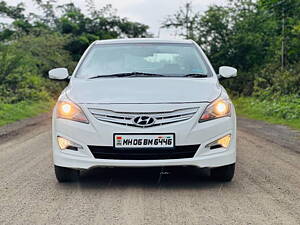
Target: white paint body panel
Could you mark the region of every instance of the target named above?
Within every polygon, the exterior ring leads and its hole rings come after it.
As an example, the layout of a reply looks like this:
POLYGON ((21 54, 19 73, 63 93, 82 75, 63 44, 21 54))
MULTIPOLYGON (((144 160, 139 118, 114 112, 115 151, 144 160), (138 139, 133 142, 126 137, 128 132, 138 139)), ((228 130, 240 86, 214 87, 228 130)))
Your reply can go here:
POLYGON ((70 99, 75 102, 80 103, 120 104, 128 103, 126 104, 135 103, 178 103, 201 102, 210 102, 217 98, 221 94, 221 89, 220 87, 213 78, 204 78, 200 79, 190 78, 156 78, 158 77, 152 78, 146 77, 140 78, 112 78, 96 79, 89 80, 74 78, 71 82, 67 93, 70 99))

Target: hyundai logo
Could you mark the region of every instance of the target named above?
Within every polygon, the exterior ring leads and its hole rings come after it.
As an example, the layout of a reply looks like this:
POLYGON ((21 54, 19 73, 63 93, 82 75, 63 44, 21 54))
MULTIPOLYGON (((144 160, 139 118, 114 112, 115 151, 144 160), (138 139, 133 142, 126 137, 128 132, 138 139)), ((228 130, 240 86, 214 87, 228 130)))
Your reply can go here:
POLYGON ((146 126, 150 126, 154 124, 155 120, 154 118, 147 116, 138 116, 133 119, 133 123, 139 126, 145 127, 146 126))

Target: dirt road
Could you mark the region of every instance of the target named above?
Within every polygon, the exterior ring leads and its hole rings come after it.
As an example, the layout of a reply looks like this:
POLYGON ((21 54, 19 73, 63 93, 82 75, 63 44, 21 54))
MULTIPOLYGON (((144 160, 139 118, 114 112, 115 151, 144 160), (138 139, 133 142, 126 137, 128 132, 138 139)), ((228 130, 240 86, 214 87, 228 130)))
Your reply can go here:
POLYGON ((291 224, 300 225, 300 134, 280 126, 268 125, 261 122, 239 119, 238 124, 238 159, 236 175, 233 181, 225 184, 211 181, 207 175, 207 171, 200 171, 193 168, 176 168, 126 169, 97 169, 83 174, 79 183, 67 184, 58 184, 54 176, 52 165, 50 138, 50 120, 30 126, 0 137, 0 224, 120 224, 223 224, 291 224))

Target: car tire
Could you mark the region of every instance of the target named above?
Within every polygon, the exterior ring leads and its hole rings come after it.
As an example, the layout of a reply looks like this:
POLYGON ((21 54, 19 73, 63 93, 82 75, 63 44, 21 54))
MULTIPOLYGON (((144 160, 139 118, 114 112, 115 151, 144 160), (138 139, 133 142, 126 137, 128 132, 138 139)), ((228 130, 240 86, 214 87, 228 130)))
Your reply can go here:
POLYGON ((69 168, 62 167, 54 165, 55 173, 57 179, 59 183, 68 182, 74 182, 78 180, 80 171, 78 170, 73 169, 69 168))
POLYGON ((225 182, 230 182, 234 176, 235 170, 235 164, 230 164, 232 165, 221 166, 223 167, 212 168, 211 171, 211 177, 215 180, 225 182))

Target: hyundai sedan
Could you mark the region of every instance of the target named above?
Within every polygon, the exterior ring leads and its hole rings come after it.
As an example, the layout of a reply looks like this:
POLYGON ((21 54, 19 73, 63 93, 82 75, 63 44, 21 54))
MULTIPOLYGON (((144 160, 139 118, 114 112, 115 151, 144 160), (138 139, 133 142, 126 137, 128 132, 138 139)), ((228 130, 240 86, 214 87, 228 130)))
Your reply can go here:
POLYGON ((236 116, 234 107, 226 91, 218 81, 223 78, 233 77, 237 75, 237 70, 231 67, 221 66, 217 74, 203 51, 193 40, 126 39, 95 41, 86 51, 71 76, 66 68, 57 68, 49 71, 50 79, 69 80, 69 84, 62 92, 53 111, 52 135, 53 149, 53 158, 56 177, 59 182, 73 181, 77 179, 81 171, 96 167, 156 167, 179 166, 194 166, 200 168, 209 168, 212 178, 221 181, 230 181, 234 175, 236 156, 236 116))

